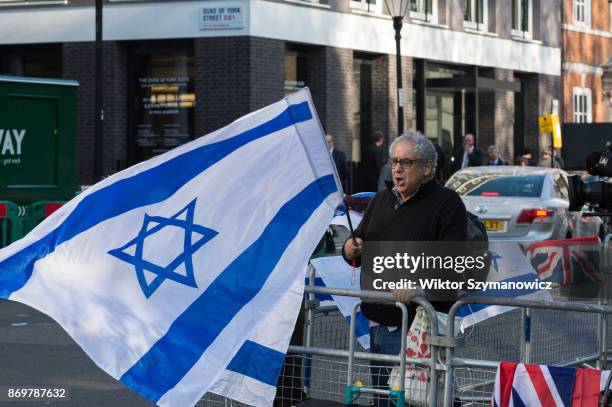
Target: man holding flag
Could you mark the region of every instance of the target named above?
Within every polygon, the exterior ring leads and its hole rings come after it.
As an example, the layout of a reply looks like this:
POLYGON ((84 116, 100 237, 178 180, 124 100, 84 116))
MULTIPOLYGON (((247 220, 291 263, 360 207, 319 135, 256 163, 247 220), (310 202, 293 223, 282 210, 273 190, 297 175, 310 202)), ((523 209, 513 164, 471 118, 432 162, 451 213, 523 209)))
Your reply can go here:
POLYGON ((41 310, 57 321, 102 370, 158 405, 194 405, 208 390, 251 405, 271 405, 275 392, 275 386, 302 299, 304 270, 313 249, 328 225, 342 196, 341 187, 308 91, 302 90, 264 109, 251 114, 215 132, 107 178, 73 199, 21 240, 0 251, 0 297, 18 301, 41 310))

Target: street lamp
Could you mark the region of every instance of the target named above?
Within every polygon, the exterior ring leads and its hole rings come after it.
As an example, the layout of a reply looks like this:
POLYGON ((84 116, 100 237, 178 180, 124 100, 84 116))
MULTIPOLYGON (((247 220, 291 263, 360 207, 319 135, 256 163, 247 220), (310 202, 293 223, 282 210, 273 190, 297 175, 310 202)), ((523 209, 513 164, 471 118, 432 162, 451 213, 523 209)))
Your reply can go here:
POLYGON ((398 112, 397 116, 398 122, 398 136, 404 133, 404 125, 403 108, 405 101, 404 91, 402 87, 402 77, 401 58, 400 43, 403 20, 411 0, 385 0, 388 11, 392 18, 393 22, 393 27, 395 30, 396 52, 397 87, 398 112))

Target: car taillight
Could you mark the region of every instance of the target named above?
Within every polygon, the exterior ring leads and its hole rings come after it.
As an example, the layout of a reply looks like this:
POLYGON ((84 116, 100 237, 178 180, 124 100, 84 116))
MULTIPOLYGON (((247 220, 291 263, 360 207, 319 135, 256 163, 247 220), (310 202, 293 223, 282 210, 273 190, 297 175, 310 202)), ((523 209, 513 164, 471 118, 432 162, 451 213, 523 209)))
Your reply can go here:
POLYGON ((47 217, 49 216, 61 207, 64 204, 58 203, 49 203, 45 204, 45 217, 47 217))
POLYGON ((526 209, 521 211, 517 219, 517 223, 531 223, 537 219, 541 219, 551 217, 554 215, 554 211, 540 208, 534 209, 526 209))
POLYGON ((5 203, 0 203, 0 218, 4 218, 7 217, 8 209, 8 205, 5 203))
POLYGON ((499 192, 483 192, 482 191, 481 196, 497 196, 495 197, 499 196, 499 192))

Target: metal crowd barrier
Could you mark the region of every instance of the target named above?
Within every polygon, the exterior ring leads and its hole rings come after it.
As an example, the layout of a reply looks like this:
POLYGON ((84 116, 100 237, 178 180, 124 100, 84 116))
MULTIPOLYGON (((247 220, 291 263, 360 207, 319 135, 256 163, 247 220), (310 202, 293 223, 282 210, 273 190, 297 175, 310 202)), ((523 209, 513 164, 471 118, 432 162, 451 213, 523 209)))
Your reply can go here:
MULTIPOLYGON (((432 319, 432 328, 430 344, 432 348, 432 359, 424 359, 366 353, 362 352, 355 352, 355 312, 360 302, 353 307, 349 330, 350 334, 348 351, 312 347, 308 340, 312 340, 313 332, 308 335, 305 346, 291 346, 288 352, 307 355, 334 356, 348 359, 348 367, 344 403, 349 404, 355 396, 368 393, 385 395, 397 401, 399 406, 403 405, 404 386, 398 392, 354 386, 353 366, 356 359, 373 362, 392 362, 399 365, 402 373, 406 363, 429 368, 430 376, 428 387, 428 405, 432 407, 439 405, 437 398, 438 372, 445 371, 444 406, 450 407, 457 401, 490 403, 492 391, 484 392, 482 396, 470 396, 454 398, 454 371, 458 368, 474 368, 487 369, 494 374, 500 361, 455 357, 454 352, 463 337, 456 337, 454 323, 448 323, 445 342, 438 335, 436 312, 428 301, 420 299, 414 302, 423 307, 432 319), (442 350, 446 350, 444 359, 438 356, 442 350)), ((459 301, 452 308, 449 314, 449 321, 453 321, 459 308, 466 304, 481 304, 505 306, 534 310, 555 310, 596 314, 605 316, 612 313, 612 307, 600 304, 570 303, 555 301, 549 302, 496 298, 480 298, 474 297, 467 300, 459 301)), ((557 366, 577 366, 597 361, 597 368, 605 368, 608 360, 607 333, 607 317, 598 328, 598 352, 590 355, 579 357, 557 364, 557 366)), ((307 286, 305 290, 310 299, 315 294, 324 294, 340 296, 358 297, 365 300, 394 302, 390 294, 378 292, 327 288, 307 286)), ((407 323, 402 325, 402 341, 400 355, 405 355, 407 323)), ((471 386, 473 389, 487 385, 492 387, 494 381, 490 378, 471 386)), ((314 324, 310 323, 307 330, 312 329, 314 324)), ((522 353, 520 360, 524 362, 522 353)), ((403 377, 400 383, 404 383, 403 377)))
MULTIPOLYGON (((280 375, 300 375, 299 379, 293 385, 306 392, 306 396, 342 402, 370 405, 376 395, 386 396, 396 401, 398 406, 404 405, 404 377, 400 378, 400 390, 374 388, 367 383, 372 380, 370 367, 378 363, 390 363, 400 366, 400 372, 404 372, 406 364, 418 366, 429 370, 430 378, 428 385, 428 406, 481 405, 490 405, 496 369, 501 360, 517 360, 527 363, 524 359, 528 355, 521 352, 517 357, 495 359, 473 358, 458 355, 463 348, 469 345, 470 334, 459 336, 455 331, 455 324, 449 322, 444 339, 438 336, 437 316, 429 301, 419 299, 414 302, 424 307, 432 321, 431 359, 406 357, 407 312, 405 305, 395 302, 389 293, 316 287, 308 284, 305 288, 306 324, 304 346, 289 346, 287 357, 294 365, 280 375), (402 343, 399 355, 383 355, 366 352, 358 346, 355 336, 355 313, 358 305, 354 305, 348 328, 340 312, 318 307, 315 294, 355 297, 366 300, 395 303, 402 311, 404 322, 401 328, 402 343), (344 336, 324 337, 318 336, 315 327, 340 331, 344 336), (443 394, 438 390, 438 376, 443 373, 444 379, 443 394), (362 387, 354 384, 357 379, 365 381, 362 387), (317 341, 324 342, 324 346, 317 346, 317 341), (438 394, 445 396, 438 401, 438 394)), ((572 303, 556 301, 549 302, 496 298, 478 298, 474 297, 455 303, 449 313, 449 321, 453 321, 458 309, 464 304, 483 304, 515 307, 520 309, 493 318, 501 318, 502 328, 508 331, 505 320, 510 319, 513 324, 522 326, 521 309, 528 309, 534 312, 542 310, 591 315, 595 317, 604 316, 601 323, 595 323, 597 334, 597 342, 588 354, 578 353, 567 359, 556 363, 547 363, 545 358, 531 362, 559 366, 591 366, 595 363, 598 368, 605 369, 612 350, 606 342, 610 336, 608 332, 607 315, 612 313, 612 307, 604 304, 572 303)), ((197 405, 204 406, 244 406, 234 401, 208 394, 197 405)), ((279 407, 294 406, 299 403, 299 398, 284 398, 274 405, 279 407)), ((524 336, 515 331, 517 340, 523 340, 524 336)), ((597 321, 588 319, 584 321, 585 326, 597 321)), ((490 322, 488 327, 495 327, 495 322, 490 322)), ((479 323, 485 325, 489 320, 479 323)), ((552 355, 543 355, 548 359, 552 355)))

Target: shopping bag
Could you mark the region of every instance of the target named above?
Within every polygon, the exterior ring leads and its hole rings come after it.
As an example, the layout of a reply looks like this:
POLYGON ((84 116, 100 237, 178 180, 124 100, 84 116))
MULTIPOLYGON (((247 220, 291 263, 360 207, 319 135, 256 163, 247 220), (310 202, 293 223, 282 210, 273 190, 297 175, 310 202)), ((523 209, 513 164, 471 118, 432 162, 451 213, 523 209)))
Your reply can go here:
MULTIPOLYGON (((431 331, 431 318, 425 310, 425 309, 419 306, 414 319, 407 335, 406 357, 431 358, 431 346, 425 343, 427 337, 431 331)), ((419 367, 406 364, 405 373, 405 401, 411 405, 417 407, 425 407, 428 405, 429 393, 429 368, 419 367)), ((398 390, 400 387, 400 367, 395 365, 390 374, 388 384, 391 389, 398 390)), ((446 330, 448 315, 441 313, 437 313, 438 323, 439 335, 444 335, 446 330)), ((443 382, 442 371, 438 376, 438 391, 437 406, 443 406, 443 382)))

